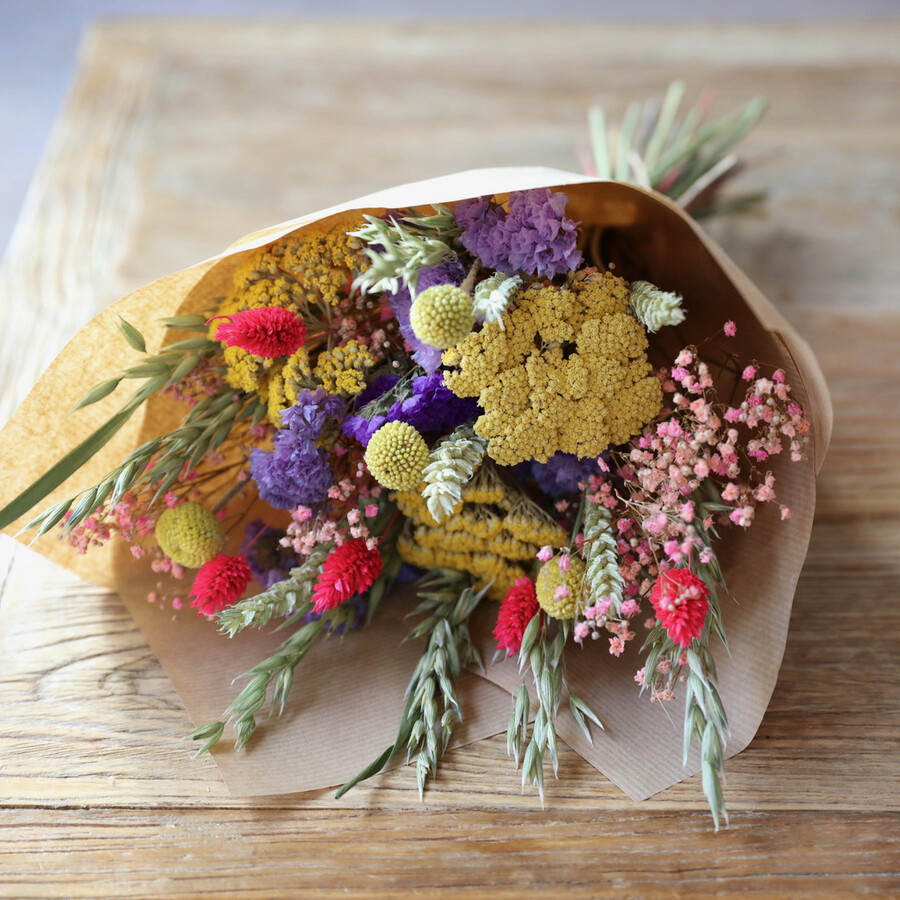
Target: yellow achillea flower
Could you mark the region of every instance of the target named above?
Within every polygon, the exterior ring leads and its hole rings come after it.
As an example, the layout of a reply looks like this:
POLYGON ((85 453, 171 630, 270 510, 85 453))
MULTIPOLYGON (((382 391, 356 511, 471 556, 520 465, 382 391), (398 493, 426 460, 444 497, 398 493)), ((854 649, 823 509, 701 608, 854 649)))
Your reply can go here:
POLYGON ((488 454, 499 463, 509 466, 533 458, 544 461, 560 450, 581 457, 597 456, 613 444, 626 442, 659 412, 662 391, 646 357, 647 340, 644 328, 629 311, 627 282, 606 272, 574 276, 566 287, 532 285, 517 296, 515 307, 505 312, 500 323, 488 323, 443 354, 445 364, 459 368, 445 375, 445 385, 459 397, 476 397, 485 412, 475 423, 475 433, 489 441, 488 454))
POLYGON ((312 374, 306 349, 302 347, 288 357, 280 369, 270 374, 266 382, 268 413, 269 419, 276 427, 281 428, 281 412, 293 406, 299 392, 312 382, 312 374))
MULTIPOLYGON (((307 228, 301 235, 284 237, 268 247, 250 253, 235 269, 232 288, 218 310, 218 315, 227 315, 250 309, 273 307, 289 309, 304 317, 309 327, 322 318, 323 306, 333 306, 347 298, 353 277, 368 267, 369 261, 361 251, 361 241, 347 235, 346 222, 307 228)), ((277 414, 271 419, 278 425, 278 411, 287 407, 282 401, 289 383, 297 383, 299 368, 309 368, 309 360, 266 359, 255 357, 239 347, 227 347, 223 352, 226 369, 225 380, 231 387, 259 395, 277 414), (270 387, 276 395, 270 402, 269 395, 270 387)), ((221 319, 210 323, 209 338, 214 339, 221 319)), ((313 386, 308 373, 304 373, 305 387, 313 386)))
POLYGON ((384 487, 398 490, 409 489, 419 484, 422 479, 422 474, 429 457, 428 447, 421 435, 413 426, 401 421, 394 421, 381 426, 374 434, 369 442, 365 454, 365 462, 372 476, 384 487))
POLYGON ((175 562, 187 568, 199 568, 218 554, 224 539, 223 529, 218 520, 200 504, 188 502, 176 507, 166 509, 159 518, 155 527, 155 535, 158 545, 166 555, 175 562))
POLYGON ((349 235, 345 224, 338 223, 306 229, 300 236, 282 239, 283 250, 279 265, 300 280, 307 302, 314 304, 323 303, 334 306, 349 296, 352 278, 369 267, 369 260, 362 251, 362 240, 349 235))
POLYGON ((365 373, 375 363, 375 359, 369 349, 355 340, 349 340, 343 345, 321 353, 313 373, 314 378, 330 393, 353 396, 361 392, 365 387, 365 373))
POLYGON ((572 556, 568 558, 568 570, 562 568, 560 557, 554 557, 543 564, 536 579, 537 599, 542 609, 551 617, 562 620, 574 618, 581 610, 584 598, 583 583, 586 566, 580 557, 572 556))

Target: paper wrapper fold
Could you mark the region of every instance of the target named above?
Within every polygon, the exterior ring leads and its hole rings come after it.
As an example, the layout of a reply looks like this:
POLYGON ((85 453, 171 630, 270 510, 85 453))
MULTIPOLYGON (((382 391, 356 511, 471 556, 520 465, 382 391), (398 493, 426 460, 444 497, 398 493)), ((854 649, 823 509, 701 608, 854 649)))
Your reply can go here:
MULTIPOLYGON (((242 255, 312 223, 332 218, 355 227, 362 214, 541 187, 563 190, 571 197, 567 213, 584 224, 610 230, 622 255, 618 273, 631 280, 644 279, 684 295, 685 324, 660 335, 667 355, 716 333, 727 319, 735 320, 739 331, 728 347, 742 358, 784 368, 795 395, 814 423, 809 461, 796 465, 781 457, 771 459, 780 501, 792 509, 792 519, 782 522, 767 509, 747 532, 732 528, 718 545, 729 593, 722 602, 730 652, 717 651, 721 695, 731 723, 730 756, 742 750, 754 736, 772 693, 783 654, 795 586, 806 555, 815 505, 815 478, 831 438, 832 408, 824 379, 808 345, 717 246, 676 205, 651 191, 549 169, 508 168, 473 171, 393 188, 281 224, 245 237, 219 256, 159 280, 124 297, 85 326, 62 351, 3 430, 0 445, 4 505, 116 411, 127 393, 121 387, 103 401, 72 415, 65 414, 88 389, 134 362, 136 356, 119 337, 113 320, 120 314, 144 333, 152 353, 167 337, 159 318, 208 309, 230 286, 232 273, 242 255)), ((408 629, 409 596, 401 592, 385 601, 374 626, 317 645, 298 669, 289 708, 282 720, 262 723, 246 753, 216 752, 215 758, 233 795, 299 792, 339 784, 365 766, 393 740, 407 683, 421 648, 401 641, 408 629)), ((36 549, 86 579, 119 592, 198 725, 219 717, 240 686, 231 680, 274 649, 283 636, 271 632, 243 634, 229 641, 204 621, 183 612, 177 622, 144 599, 157 579, 116 540, 81 557, 52 535, 35 542, 36 549)), ((665 712, 638 695, 633 676, 641 664, 636 639, 620 659, 611 658, 603 640, 567 653, 571 687, 597 712, 606 727, 589 746, 566 712, 560 714, 559 735, 632 798, 641 800, 699 771, 697 758, 681 766, 681 704, 676 699, 665 712)), ((463 720, 456 743, 471 742, 505 730, 517 668, 509 661, 462 679, 463 720)), ((99 481, 134 446, 175 426, 179 413, 170 402, 154 400, 78 473, 50 497, 41 508, 99 481)), ((490 659, 491 607, 480 614, 483 657, 490 659)))

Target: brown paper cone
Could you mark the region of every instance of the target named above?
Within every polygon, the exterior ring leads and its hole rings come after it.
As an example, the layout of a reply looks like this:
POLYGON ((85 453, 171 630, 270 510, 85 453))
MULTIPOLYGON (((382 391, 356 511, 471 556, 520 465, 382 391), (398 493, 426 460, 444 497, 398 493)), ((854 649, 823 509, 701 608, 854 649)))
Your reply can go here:
MULTIPOLYGON (((571 197, 567 213, 585 224, 612 229, 623 256, 619 275, 643 279, 683 294, 688 320, 664 338, 666 354, 716 333, 728 318, 737 321, 738 335, 728 346, 740 356, 784 369, 795 396, 813 421, 812 460, 799 464, 772 458, 780 501, 792 508, 793 518, 782 523, 767 509, 746 533, 733 528, 718 546, 728 590, 722 607, 731 653, 718 649, 720 689, 731 724, 730 755, 743 749, 754 735, 773 691, 784 649, 794 589, 806 554, 815 505, 815 478, 830 440, 832 413, 827 388, 809 347, 716 245, 676 205, 652 192, 554 170, 512 168, 474 171, 394 188, 297 219, 246 237, 219 256, 141 288, 114 304, 83 328, 56 359, 3 430, 0 459, 5 474, 0 502, 4 505, 116 411, 127 394, 121 387, 103 401, 68 417, 64 414, 89 388, 132 363, 134 355, 117 334, 113 319, 120 313, 145 334, 150 353, 160 346, 166 333, 158 318, 203 310, 225 293, 241 255, 312 223, 333 217, 354 226, 362 214, 540 187, 562 189, 571 197)), ((297 671, 294 692, 283 720, 261 725, 246 754, 215 753, 228 788, 237 796, 298 791, 338 784, 363 767, 393 741, 405 689, 420 648, 400 642, 408 629, 409 597, 400 592, 383 602, 376 625, 317 645, 297 671), (303 765, 282 765, 287 752, 303 759, 303 765)), ((176 621, 144 599, 157 578, 115 541, 80 557, 53 535, 37 540, 34 547, 86 579, 118 591, 172 680, 196 725, 217 718, 238 689, 231 680, 273 649, 282 637, 271 632, 244 634, 230 641, 203 621, 184 613, 176 621)), ((633 675, 641 663, 634 646, 616 661, 601 642, 568 650, 570 684, 602 718, 607 731, 594 730, 594 746, 585 741, 566 712, 560 715, 559 735, 635 800, 645 798, 698 771, 697 759, 681 767, 681 706, 667 704, 671 721, 658 706, 638 697, 633 675)), ((503 731, 511 704, 507 692, 518 680, 510 662, 489 666, 483 677, 469 676, 461 684, 464 718, 456 743, 470 742, 503 731)), ((41 505, 41 509, 99 481, 134 446, 173 427, 177 411, 166 401, 152 400, 100 453, 41 505)), ((481 635, 487 660, 490 656, 488 611, 482 616, 481 635)))

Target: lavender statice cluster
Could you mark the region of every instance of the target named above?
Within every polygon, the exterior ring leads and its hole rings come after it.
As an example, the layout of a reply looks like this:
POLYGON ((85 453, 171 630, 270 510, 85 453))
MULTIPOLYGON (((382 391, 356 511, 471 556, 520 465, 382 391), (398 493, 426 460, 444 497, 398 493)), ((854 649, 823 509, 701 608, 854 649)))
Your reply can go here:
POLYGON ((276 509, 294 509, 299 505, 310 506, 325 500, 333 479, 326 452, 316 444, 328 417, 341 418, 345 409, 344 401, 319 387, 314 391, 305 390, 301 392, 295 405, 281 414, 282 428, 276 433, 272 453, 255 448, 250 455, 250 474, 257 485, 262 499, 276 509))
POLYGON ((578 223, 564 216, 568 199, 565 194, 545 188, 511 193, 508 212, 485 196, 458 202, 454 211, 458 225, 463 229, 459 240, 468 252, 479 258, 485 266, 510 275, 519 272, 540 277, 551 278, 577 268, 582 263, 582 255, 576 246, 578 223))

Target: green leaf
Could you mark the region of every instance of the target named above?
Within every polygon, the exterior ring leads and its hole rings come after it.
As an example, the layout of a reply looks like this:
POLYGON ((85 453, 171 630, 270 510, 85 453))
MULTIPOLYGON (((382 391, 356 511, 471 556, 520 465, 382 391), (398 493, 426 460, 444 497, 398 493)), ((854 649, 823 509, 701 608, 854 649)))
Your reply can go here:
POLYGON ((0 529, 5 528, 27 512, 76 472, 115 435, 128 420, 137 408, 137 404, 129 404, 60 460, 0 511, 0 529))
POLYGON ((140 331, 132 325, 126 321, 123 317, 119 316, 116 324, 120 332, 131 347, 139 352, 146 353, 146 343, 144 338, 140 331))
POLYGON ((214 349, 219 345, 205 337, 198 337, 196 338, 189 338, 169 345, 164 348, 165 353, 172 353, 197 350, 214 349))
POLYGON ((158 320, 168 328, 191 330, 202 331, 206 330, 207 317, 203 315, 191 314, 163 318, 158 320))
POLYGON ((579 708, 574 702, 570 694, 569 701, 569 706, 570 712, 579 728, 582 732, 589 743, 593 746, 593 740, 583 714, 579 708))

